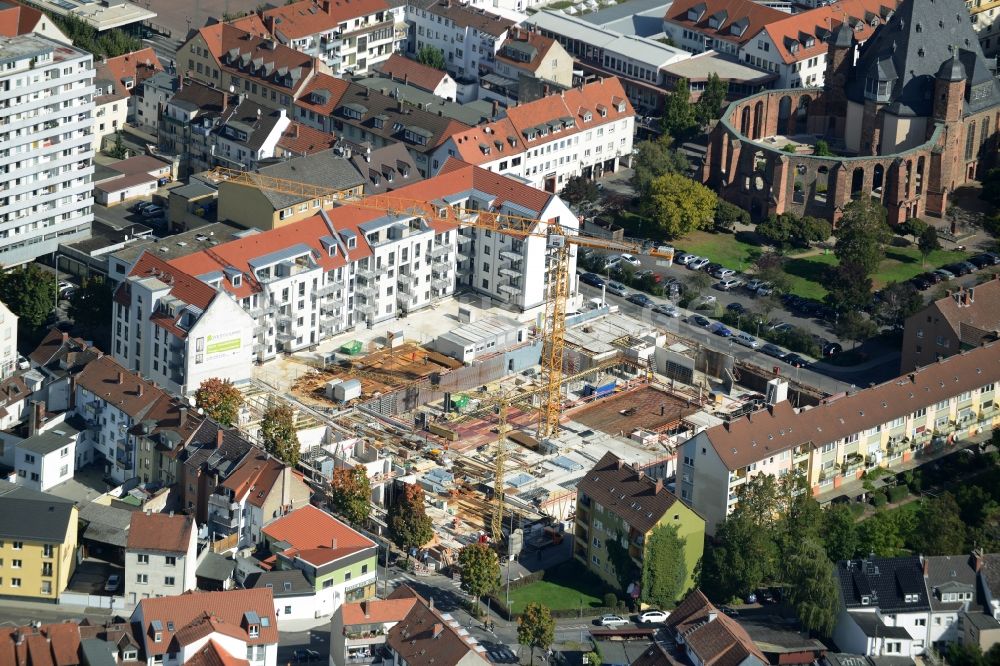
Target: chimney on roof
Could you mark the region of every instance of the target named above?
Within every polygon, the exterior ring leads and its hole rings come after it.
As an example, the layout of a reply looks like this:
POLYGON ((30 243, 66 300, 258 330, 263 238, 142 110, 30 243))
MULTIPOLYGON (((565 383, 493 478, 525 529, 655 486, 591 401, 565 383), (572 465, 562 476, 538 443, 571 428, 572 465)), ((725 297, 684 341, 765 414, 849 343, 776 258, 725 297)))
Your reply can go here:
POLYGON ((179 409, 179 425, 183 427, 186 423, 186 421, 188 410, 187 406, 180 406, 179 409))
POLYGON ((408 85, 408 73, 404 72, 403 77, 403 81, 404 85, 408 85))
POLYGON ((33 400, 29 417, 29 436, 34 436, 39 432, 45 420, 46 404, 44 401, 34 401, 33 400))
POLYGON ((61 333, 61 338, 63 342, 64 342, 68 341, 69 337, 68 333, 64 331, 62 332, 61 333))
POLYGON ((916 383, 916 374, 915 372, 911 372, 910 374, 909 372, 908 378, 910 379, 911 383, 916 383))
POLYGON ((124 372, 120 370, 119 370, 117 374, 117 383, 120 385, 124 383, 124 372))
POLYGON ((215 442, 215 448, 221 448, 224 439, 225 433, 225 429, 220 427, 217 431, 217 434, 215 442))
POLYGON ((624 464, 623 460, 621 459, 617 459, 617 469, 621 470, 624 464))
POLYGON ((714 609, 710 611, 709 612, 707 616, 708 620, 708 622, 712 622, 716 620, 718 616, 718 612, 714 609))
POLYGON ((366 600, 361 602, 361 607, 365 618, 370 618, 370 609, 369 602, 366 600))
POLYGON ((442 633, 443 629, 443 623, 435 623, 433 626, 433 633, 431 637, 436 638, 442 633))
POLYGON ((929 559, 925 557, 921 556, 922 565, 923 571, 923 576, 926 577, 929 575, 929 559))
POLYGON ((641 469, 637 469, 637 479, 641 481, 644 477, 645 475, 643 470, 641 469))
POLYGON ((434 608, 434 598, 431 596, 429 599, 429 607, 432 611, 434 608))
POLYGON ((982 548, 974 548, 971 553, 972 561, 972 565, 975 572, 978 573, 980 572, 984 564, 984 552, 982 548))
POLYGON ((137 385, 137 396, 142 398, 143 394, 143 385, 140 381, 137 385))
POLYGON ((656 479, 654 489, 654 494, 657 494, 662 491, 663 487, 663 480, 661 479, 656 479))
POLYGON ((331 2, 328 0, 323 0, 321 7, 323 11, 324 12, 329 14, 331 11, 331 2))
POLYGON ((543 84, 543 97, 545 97, 549 96, 550 92, 550 86, 546 83, 547 84, 543 84))
POLYGON ((492 102, 492 114, 491 119, 496 119, 499 114, 499 101, 495 99, 492 102))
POLYGON ((336 538, 332 538, 331 541, 331 549, 336 550, 338 546, 338 541, 336 538))

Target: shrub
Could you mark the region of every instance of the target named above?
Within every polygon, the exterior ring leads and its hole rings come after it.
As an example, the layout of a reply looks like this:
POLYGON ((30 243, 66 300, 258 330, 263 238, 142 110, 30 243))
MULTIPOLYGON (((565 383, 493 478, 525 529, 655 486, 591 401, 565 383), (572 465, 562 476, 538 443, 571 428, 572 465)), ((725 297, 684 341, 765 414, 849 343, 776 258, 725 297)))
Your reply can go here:
POLYGON ((611 592, 607 592, 603 597, 603 601, 605 606, 609 608, 616 608, 619 602, 616 595, 611 592))
POLYGON ((909 495, 909 488, 905 485, 898 485, 888 489, 888 501, 892 503, 898 503, 909 495))
POLYGON ((849 505, 852 513, 856 518, 860 517, 864 513, 865 509, 865 504, 858 502, 854 502, 849 505))
POLYGON ((790 153, 794 153, 796 152, 796 148, 795 144, 789 143, 788 143, 781 149, 785 152, 790 153))
POLYGON ((886 505, 888 500, 885 493, 881 491, 877 491, 871 495, 871 502, 876 508, 880 508, 886 505))

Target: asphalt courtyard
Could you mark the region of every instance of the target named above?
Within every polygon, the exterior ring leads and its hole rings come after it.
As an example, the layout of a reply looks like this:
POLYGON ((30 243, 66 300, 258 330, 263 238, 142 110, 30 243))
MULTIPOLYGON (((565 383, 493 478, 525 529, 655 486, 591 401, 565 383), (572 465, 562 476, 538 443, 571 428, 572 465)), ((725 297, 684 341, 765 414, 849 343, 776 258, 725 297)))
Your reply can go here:
POLYGON ((189 29, 196 29, 205 25, 209 18, 221 19, 225 14, 234 15, 245 12, 250 12, 262 4, 259 0, 140 0, 139 4, 157 13, 158 17, 151 22, 170 30, 172 38, 183 41, 189 29))

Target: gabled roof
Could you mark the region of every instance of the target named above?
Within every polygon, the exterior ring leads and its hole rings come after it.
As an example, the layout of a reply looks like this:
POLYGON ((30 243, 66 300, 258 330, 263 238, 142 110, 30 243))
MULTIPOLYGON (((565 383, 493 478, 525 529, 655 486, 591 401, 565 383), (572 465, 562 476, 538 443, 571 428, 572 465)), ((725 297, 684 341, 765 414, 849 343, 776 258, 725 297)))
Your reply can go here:
POLYGON ((347 81, 325 73, 319 73, 312 78, 296 102, 297 106, 324 116, 332 115, 336 108, 340 106, 340 100, 347 91, 351 84, 347 81))
POLYGON ((453 0, 425 0, 413 4, 433 14, 447 18, 459 26, 474 29, 495 37, 501 36, 504 31, 515 25, 513 21, 488 12, 483 9, 470 7, 453 0))
POLYGON ((334 148, 339 140, 333 133, 328 133, 293 120, 286 128, 279 139, 277 145, 286 155, 297 156, 311 155, 334 148))
POLYGON ((644 534, 651 530, 679 499, 662 485, 662 481, 655 481, 638 469, 626 464, 611 452, 606 452, 599 462, 577 483, 577 489, 585 493, 610 512, 623 519, 628 525, 644 534))
MULTIPOLYGON (((295 181, 326 188, 332 193, 346 191, 364 184, 364 180, 348 160, 338 155, 332 149, 301 157, 258 169, 259 173, 272 177, 295 181)), ((275 210, 280 210, 312 198, 288 194, 270 189, 261 189, 262 194, 269 200, 275 210)))
POLYGON ((231 655, 214 640, 210 640, 199 650, 185 662, 185 666, 249 666, 249 661, 231 655))
MULTIPOLYGON (((252 455, 245 458, 223 483, 222 486, 230 490, 238 501, 246 497, 248 503, 257 507, 261 507, 287 467, 283 462, 260 450, 255 450, 252 455)), ((292 470, 292 474, 302 475, 292 470)))
POLYGON ((769 662, 739 623, 715 607, 699 589, 695 589, 673 610, 665 623, 666 630, 685 643, 688 649, 696 654, 704 666, 733 666, 756 663, 766 666, 769 662))
POLYGON ((758 4, 749 0, 677 0, 668 9, 664 17, 665 21, 735 44, 742 44, 747 42, 769 23, 780 21, 789 15, 775 9, 758 4))
POLYGON ((199 81, 189 80, 182 80, 182 87, 169 99, 167 104, 176 106, 197 112, 197 117, 207 116, 211 117, 220 115, 229 107, 229 95, 224 91, 204 84, 199 81))
POLYGON ((158 71, 163 71, 163 67, 154 51, 150 46, 139 50, 111 58, 95 60, 95 78, 104 79, 112 82, 114 86, 115 97, 128 98, 134 88, 158 71))
POLYGON ((418 601, 415 595, 398 598, 376 599, 353 603, 345 603, 340 607, 344 626, 397 622, 402 621, 418 601))
POLYGON ((203 310, 207 308, 215 297, 217 293, 213 288, 189 274, 185 273, 174 265, 163 260, 150 252, 144 252, 135 264, 129 274, 130 278, 136 277, 143 278, 155 278, 162 281, 170 287, 170 294, 176 297, 185 303, 195 306, 203 310))
POLYGON ((911 556, 891 558, 873 556, 857 560, 838 561, 835 570, 844 604, 847 609, 877 608, 881 613, 910 612, 925 611, 929 609, 929 602, 923 567, 920 556, 911 556))
POLYGON ((46 543, 63 543, 70 521, 75 519, 73 502, 49 494, 0 480, 0 539, 34 541, 46 543))
POLYGON ((9 0, 4 0, 0 5, 0 36, 13 37, 34 32, 40 21, 44 18, 44 14, 38 9, 9 0))
POLYGON ((68 333, 52 327, 28 358, 32 363, 38 366, 52 369, 77 370, 83 367, 90 361, 103 354, 98 349, 89 346, 87 342, 79 338, 71 338, 68 333))
POLYGON ((516 68, 528 70, 534 72, 557 42, 553 38, 546 37, 537 32, 517 28, 510 31, 496 54, 496 59, 516 68))
POLYGON ((959 610, 965 607, 975 605, 965 601, 955 601, 945 602, 940 596, 944 593, 959 591, 972 592, 972 603, 977 600, 977 573, 975 567, 975 557, 967 555, 955 555, 953 556, 924 556, 926 585, 931 606, 934 611, 959 610))
POLYGON ((378 194, 401 188, 413 183, 422 181, 423 179, 411 155, 404 145, 399 143, 393 143, 374 150, 353 152, 351 162, 365 180, 364 189, 365 195, 378 194))
MULTIPOLYGON (((327 0, 323 2, 314 2, 314 0, 301 0, 270 9, 262 14, 263 20, 274 34, 288 40, 301 38, 336 29, 341 23, 389 10, 391 6, 384 0, 327 0)), ((354 32, 349 23, 346 32, 354 32)))
MULTIPOLYGON (((763 29, 775 46, 778 54, 785 63, 799 62, 827 52, 829 43, 835 36, 844 37, 839 28, 846 23, 855 42, 864 42, 870 38, 878 26, 882 25, 893 13, 900 0, 839 0, 838 2, 791 15, 780 13, 783 18, 769 22, 763 29), (809 38, 813 38, 812 45, 809 44, 809 38)), ((756 37, 758 31, 753 31, 749 36, 756 37)))
POLYGON ((80 640, 80 628, 75 622, 47 624, 38 627, 28 626, 0 628, 0 664, 7 666, 76 666, 81 663, 79 658, 80 640))
MULTIPOLYGON (((461 661, 465 666, 477 663, 490 664, 485 651, 467 632, 461 630, 457 622, 443 614, 414 593, 415 602, 405 617, 389 630, 386 639, 387 646, 408 664, 415 666, 455 666, 461 661)), ((404 594, 397 595, 400 589, 408 586, 403 585, 394 592, 392 598, 405 598, 404 594)))
POLYGON ((283 116, 283 111, 265 106, 257 102, 245 100, 228 113, 215 131, 226 140, 245 146, 248 150, 255 154, 264 145, 274 132, 277 125, 283 116), (226 128, 230 128, 233 133, 241 133, 246 137, 241 140, 226 132, 226 128))
POLYGON ((980 344, 985 336, 997 334, 1000 330, 1000 279, 993 279, 969 289, 963 289, 932 302, 925 308, 908 319, 908 325, 912 322, 915 327, 929 316, 938 315, 945 320, 962 343, 974 346, 980 344))
POLYGON ((137 551, 153 551, 174 553, 183 555, 187 553, 194 528, 194 518, 189 515, 178 514, 150 513, 137 511, 132 514, 128 535, 127 549, 137 551))
POLYGON ((77 385, 91 392, 98 398, 127 414, 136 421, 141 421, 156 401, 168 395, 155 384, 130 371, 109 356, 103 356, 88 364, 77 376, 77 385))
POLYGON ((376 67, 384 75, 394 80, 398 80, 426 91, 433 93, 443 80, 449 77, 447 72, 425 65, 398 53, 394 53, 391 57, 376 67))
POLYGON ((950 357, 879 385, 847 395, 842 394, 829 397, 813 408, 796 411, 786 400, 725 424, 708 429, 703 432, 728 470, 734 471, 783 451, 806 445, 819 446, 894 420, 958 395, 1000 380, 1000 342, 994 342, 950 357))
POLYGON ((507 109, 505 118, 451 135, 458 157, 469 164, 484 164, 529 150, 552 141, 557 142, 573 135, 636 115, 618 78, 606 78, 507 109))
POLYGON ((248 574, 245 579, 243 585, 246 589, 265 588, 271 589, 275 599, 315 594, 315 586, 308 581, 303 570, 296 568, 291 569, 264 571, 248 574))
POLYGON ((255 449, 236 428, 224 429, 210 419, 202 419, 197 430, 185 446, 185 456, 182 463, 191 470, 201 470, 224 479, 255 449), (220 429, 222 433, 221 442, 219 435, 220 429))
POLYGON ((288 546, 282 553, 291 559, 300 559, 316 567, 320 567, 352 554, 375 547, 375 543, 324 511, 311 505, 306 505, 274 521, 264 527, 261 532, 276 543, 288 546))
POLYGON ((180 646, 200 635, 204 636, 216 632, 235 637, 249 645, 270 645, 278 643, 278 631, 271 591, 265 588, 256 590, 233 590, 221 592, 189 592, 176 596, 142 599, 132 616, 133 621, 142 620, 141 629, 145 644, 145 653, 147 658, 171 652, 178 652, 180 646), (259 628, 259 636, 251 638, 248 631, 249 620, 255 620, 259 628), (161 642, 154 642, 155 631, 161 632, 161 642), (205 635, 205 627, 211 630, 205 635))

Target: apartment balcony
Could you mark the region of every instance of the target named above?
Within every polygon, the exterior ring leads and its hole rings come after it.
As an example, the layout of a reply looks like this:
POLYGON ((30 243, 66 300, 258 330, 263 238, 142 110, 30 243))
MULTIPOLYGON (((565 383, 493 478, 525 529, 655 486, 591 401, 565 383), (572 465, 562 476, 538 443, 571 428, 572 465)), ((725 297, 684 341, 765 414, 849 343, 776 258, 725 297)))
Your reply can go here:
POLYGON ((409 286, 414 284, 415 280, 414 276, 404 273, 400 273, 397 278, 400 285, 405 285, 409 286))
POLYGON ((500 257, 507 260, 514 261, 522 261, 524 256, 520 254, 511 250, 504 250, 500 252, 500 257))
POLYGON ((277 340, 281 342, 287 342, 295 339, 296 335, 291 329, 279 329, 276 335, 277 340))
POLYGON ((434 278, 431 283, 434 289, 443 290, 447 290, 453 286, 453 281, 449 279, 445 278, 434 278))
POLYGON ((511 268, 503 268, 499 270, 499 275, 513 279, 519 278, 522 276, 522 272, 511 268))
MULTIPOLYGON (((467 236, 462 234, 458 234, 457 239, 457 243, 459 247, 468 246, 473 240, 471 236, 467 236)), ((468 221, 472 222, 476 216, 466 214, 461 216, 463 219, 470 218, 468 221)))
POLYGON ((370 283, 376 279, 376 273, 370 269, 364 268, 358 268, 356 271, 356 276, 362 278, 370 283))
POLYGON ((312 292, 313 299, 322 298, 331 295, 344 288, 344 284, 343 280, 328 280, 324 286, 318 288, 312 292))
POLYGON ((446 257, 451 251, 451 247, 447 245, 436 245, 430 250, 429 255, 432 260, 438 260, 439 258, 446 257))
POLYGON ((503 284, 499 286, 499 291, 506 294, 513 296, 520 294, 521 290, 517 287, 507 284, 503 284))
POLYGON ((376 312, 376 305, 372 302, 366 302, 364 303, 358 304, 355 306, 355 310, 367 316, 373 316, 376 312))
POLYGON ((355 286, 355 290, 356 294, 359 294, 369 300, 374 299, 377 293, 375 288, 370 284, 359 284, 355 286))

